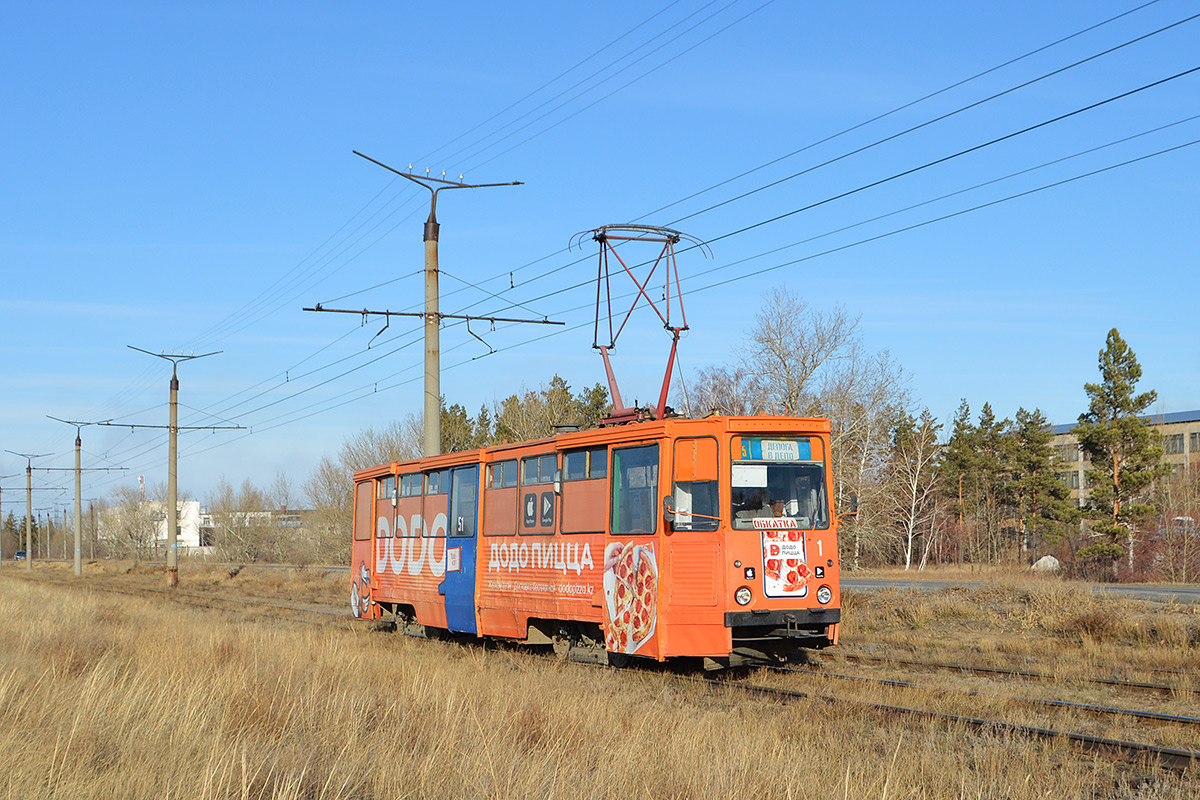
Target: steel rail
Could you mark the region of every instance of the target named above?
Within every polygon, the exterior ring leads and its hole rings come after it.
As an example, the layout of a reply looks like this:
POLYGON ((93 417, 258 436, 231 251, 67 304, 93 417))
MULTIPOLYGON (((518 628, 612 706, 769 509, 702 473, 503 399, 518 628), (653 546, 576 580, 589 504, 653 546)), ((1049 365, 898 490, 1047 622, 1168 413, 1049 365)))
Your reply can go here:
POLYGON ((1117 707, 999 693, 968 688, 944 687, 898 680, 783 667, 771 667, 773 671, 796 674, 802 674, 873 683, 891 686, 960 693, 970 696, 993 697, 1030 704, 1075 709, 1118 716, 1128 716, 1140 719, 1188 725, 1200 725, 1200 717, 1176 715, 1117 707))
MULTIPOLYGON (((1044 680, 1061 680, 1060 676, 1048 673, 958 664, 950 664, 912 659, 897 658, 889 656, 875 656, 863 654, 852 654, 842 653, 841 657, 856 661, 878 661, 937 669, 963 671, 1044 680)), ((1177 689, 1171 685, 1080 676, 1070 678, 1070 680, 1124 688, 1167 693, 1174 693, 1177 689)))
POLYGON ((1200 752, 1159 746, 1040 727, 901 706, 840 698, 804 692, 761 686, 726 682, 722 686, 750 694, 785 699, 810 699, 833 703, 851 702, 863 707, 887 713, 939 719, 944 721, 964 724, 973 728, 1002 730, 1035 738, 1050 739, 1063 738, 1092 752, 1100 752, 1134 762, 1141 757, 1151 757, 1156 765, 1179 772, 1186 771, 1200 764, 1200 752))
MULTIPOLYGON (((887 650, 896 650, 914 653, 936 651, 953 656, 971 652, 958 648, 949 648, 933 646, 921 647, 879 643, 865 643, 841 639, 839 643, 839 652, 844 648, 856 648, 864 651, 887 650)), ((1168 667, 1138 666, 1139 671, 1143 671, 1193 677, 1200 677, 1200 669, 1194 669, 1178 667, 1168 667)), ((1043 659, 1027 656, 1012 656, 1026 663, 1043 663, 1058 664, 1067 663, 1066 660, 1057 658, 1043 659)))

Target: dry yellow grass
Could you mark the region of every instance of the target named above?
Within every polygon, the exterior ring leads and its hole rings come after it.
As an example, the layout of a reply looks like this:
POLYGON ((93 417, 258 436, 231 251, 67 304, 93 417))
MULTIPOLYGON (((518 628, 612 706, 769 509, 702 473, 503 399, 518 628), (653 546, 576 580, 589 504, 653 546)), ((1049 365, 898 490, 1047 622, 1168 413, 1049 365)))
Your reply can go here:
POLYGON ((869 642, 902 645, 924 650, 936 647, 1002 656, 1037 657, 1106 666, 1121 671, 1126 679, 1136 679, 1137 673, 1162 668, 1200 670, 1200 606, 1146 602, 1095 594, 1081 584, 1051 580, 1021 581, 995 580, 971 588, 954 587, 930 593, 896 590, 869 593, 843 592, 844 623, 841 636, 845 642, 869 642))
MULTIPOLYGON (((1063 745, 962 730, 941 723, 904 721, 818 701, 777 704, 713 690, 670 673, 600 670, 506 650, 411 640, 350 625, 327 627, 245 621, 233 614, 99 592, 89 582, 114 582, 114 574, 52 586, 8 570, 0 571, 0 753, 4 753, 0 798, 401 798, 408 797, 573 798, 952 798, 1135 797, 1125 768, 1077 754, 1063 745)), ((282 602, 306 585, 314 596, 344 595, 338 580, 281 574, 270 578, 213 572, 206 580, 259 597, 277 580, 282 602)), ((1168 777, 1137 797, 1196 797, 1196 783, 1168 777)), ((201 573, 185 572, 184 591, 201 591, 201 573)))

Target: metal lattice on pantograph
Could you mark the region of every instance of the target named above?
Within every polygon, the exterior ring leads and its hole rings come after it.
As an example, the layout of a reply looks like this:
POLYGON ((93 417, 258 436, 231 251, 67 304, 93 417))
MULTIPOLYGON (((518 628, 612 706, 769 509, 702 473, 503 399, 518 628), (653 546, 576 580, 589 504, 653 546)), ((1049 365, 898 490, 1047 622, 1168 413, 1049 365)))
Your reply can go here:
POLYGON ((675 245, 685 240, 693 245, 692 249, 711 252, 704 242, 672 229, 645 225, 624 224, 604 226, 577 234, 572 240, 572 246, 581 246, 587 236, 599 243, 593 348, 599 351, 603 359, 613 405, 612 415, 601 422, 602 427, 647 419, 661 419, 673 413, 666 403, 680 334, 688 329, 675 253, 675 245), (642 299, 654 311, 671 337, 671 345, 657 404, 641 407, 624 405, 609 355, 642 299), (623 271, 637 287, 631 302, 617 325, 613 305, 612 274, 623 271), (659 251, 656 259, 631 267, 617 250, 617 246, 626 243, 658 244, 659 251), (660 300, 656 302, 647 290, 658 271, 663 266, 663 288, 660 300), (620 270, 610 267, 610 256, 620 265, 620 270), (602 339, 602 315, 607 329, 607 337, 602 339), (640 279, 637 273, 648 264, 649 268, 640 279))

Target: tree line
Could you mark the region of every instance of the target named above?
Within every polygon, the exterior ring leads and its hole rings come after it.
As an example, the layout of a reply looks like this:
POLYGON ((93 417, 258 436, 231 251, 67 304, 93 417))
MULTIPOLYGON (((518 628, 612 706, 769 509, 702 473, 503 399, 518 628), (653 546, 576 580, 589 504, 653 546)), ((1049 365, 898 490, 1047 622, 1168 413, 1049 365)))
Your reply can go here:
POLYGON ((1128 344, 1112 328, 1099 355, 1100 381, 1083 386, 1090 404, 1073 429, 1082 456, 1087 503, 1074 502, 1065 478, 1074 467, 1052 445, 1053 433, 1042 411, 1019 408, 1013 419, 998 419, 989 403, 984 403, 975 417, 964 399, 948 429, 925 408, 915 408, 908 376, 887 351, 867 352, 855 319, 843 309, 817 311, 784 287, 771 290, 731 363, 699 369, 689 386, 677 385, 675 395, 687 397, 689 416, 710 413, 749 415, 779 413, 830 418, 832 434, 835 501, 845 511, 857 500, 857 513, 844 518, 842 564, 851 569, 888 564, 920 569, 931 563, 1029 565, 1041 555, 1054 555, 1070 572, 1095 578, 1155 577, 1175 581, 1200 572, 1200 555, 1194 522, 1200 499, 1200 469, 1171 476, 1160 433, 1144 421, 1143 414, 1157 399, 1156 392, 1136 392, 1143 371, 1128 344))
MULTIPOLYGON (((817 310, 784 286, 771 290, 729 363, 704 367, 672 388, 683 416, 781 414, 829 418, 832 432, 832 478, 837 508, 858 511, 843 518, 841 545, 845 569, 890 565, 919 570, 933 563, 1028 565, 1043 555, 1054 555, 1072 572, 1097 578, 1158 577, 1169 580, 1195 579, 1200 566, 1194 521, 1200 501, 1200 469, 1170 476, 1160 434, 1141 419, 1157 394, 1135 390, 1142 371, 1133 352, 1113 328, 1099 356, 1100 382, 1084 386, 1090 404, 1075 429, 1089 501, 1077 505, 1064 478, 1076 465, 1053 447, 1050 425, 1041 410, 1020 408, 1012 419, 999 419, 986 401, 975 415, 965 398, 948 426, 913 401, 910 377, 888 351, 871 352, 864 346, 857 319, 841 308, 817 310)), ((223 479, 204 499, 207 542, 219 558, 238 561, 341 562, 349 557, 354 472, 368 466, 419 457, 423 438, 421 416, 412 413, 385 426, 366 429, 346 439, 337 453, 324 455, 299 489, 283 473, 267 488, 246 480, 236 488, 223 479), (266 512, 305 506, 302 536, 266 512)), ((612 411, 607 392, 599 383, 576 392, 557 374, 547 384, 515 393, 472 414, 459 404, 441 403, 442 449, 449 452, 550 436, 563 424, 590 429, 612 411)), ((106 547, 125 557, 148 557, 154 545, 152 511, 141 506, 104 537, 106 547)), ((109 507, 138 507, 136 491, 122 487, 109 498, 109 507)))

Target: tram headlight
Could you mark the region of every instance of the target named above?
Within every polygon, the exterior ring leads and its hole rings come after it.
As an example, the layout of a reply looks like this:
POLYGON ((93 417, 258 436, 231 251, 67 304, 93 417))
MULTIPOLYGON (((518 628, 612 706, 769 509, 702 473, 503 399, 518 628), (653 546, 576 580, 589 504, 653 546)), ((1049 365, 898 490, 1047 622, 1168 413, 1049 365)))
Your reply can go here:
POLYGON ((816 592, 816 596, 819 602, 823 605, 828 604, 832 598, 832 591, 830 587, 826 585, 821 585, 816 592))
POLYGON ((735 591, 734 598, 738 604, 744 606, 750 603, 752 597, 752 593, 749 587, 742 586, 735 591))

